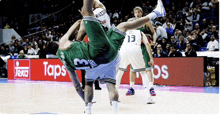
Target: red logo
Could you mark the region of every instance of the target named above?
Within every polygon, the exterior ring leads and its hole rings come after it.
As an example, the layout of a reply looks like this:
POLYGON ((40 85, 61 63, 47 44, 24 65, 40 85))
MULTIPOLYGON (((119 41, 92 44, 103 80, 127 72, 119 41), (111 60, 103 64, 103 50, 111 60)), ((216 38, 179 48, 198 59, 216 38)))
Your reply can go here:
POLYGON ((21 60, 14 60, 14 79, 30 79, 30 60, 28 59, 23 60, 25 59, 19 59, 21 60))

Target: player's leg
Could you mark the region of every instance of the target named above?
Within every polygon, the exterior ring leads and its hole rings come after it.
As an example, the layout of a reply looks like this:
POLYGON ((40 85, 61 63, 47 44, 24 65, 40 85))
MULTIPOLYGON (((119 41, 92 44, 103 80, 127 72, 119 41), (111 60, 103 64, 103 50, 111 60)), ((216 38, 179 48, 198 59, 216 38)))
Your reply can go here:
POLYGON ((135 29, 139 28, 144 25, 149 21, 154 19, 158 17, 161 17, 166 15, 165 10, 163 6, 163 4, 161 0, 158 0, 157 7, 149 14, 148 15, 133 21, 125 22, 122 23, 117 26, 118 29, 125 32, 128 30, 135 29))
POLYGON ((142 82, 145 89, 146 90, 144 90, 147 96, 147 103, 150 104, 154 103, 154 102, 151 97, 150 92, 150 90, 149 79, 148 79, 146 71, 141 71, 140 73, 142 77, 142 82))
POLYGON ((116 88, 117 92, 120 86, 121 80, 124 73, 125 72, 119 69, 116 75, 116 88))
POLYGON ((126 95, 134 95, 135 93, 134 86, 135 82, 136 72, 134 72, 130 70, 130 87, 127 92, 126 95))
POLYGON ((111 106, 114 113, 117 113, 118 105, 118 100, 119 94, 118 96, 118 91, 117 91, 114 83, 106 82, 106 84, 109 94, 111 106))
POLYGON ((151 70, 150 68, 150 70, 146 70, 147 75, 149 80, 150 92, 151 96, 156 96, 156 94, 154 90, 153 83, 153 78, 154 80, 153 75, 153 74, 151 70))
POLYGON ((85 82, 85 90, 84 95, 85 93, 85 99, 84 97, 86 106, 84 107, 86 107, 85 112, 87 114, 91 114, 91 110, 93 95, 93 82, 85 82))
POLYGON ((83 0, 83 6, 81 12, 82 16, 94 16, 92 9, 93 3, 94 0, 83 0))

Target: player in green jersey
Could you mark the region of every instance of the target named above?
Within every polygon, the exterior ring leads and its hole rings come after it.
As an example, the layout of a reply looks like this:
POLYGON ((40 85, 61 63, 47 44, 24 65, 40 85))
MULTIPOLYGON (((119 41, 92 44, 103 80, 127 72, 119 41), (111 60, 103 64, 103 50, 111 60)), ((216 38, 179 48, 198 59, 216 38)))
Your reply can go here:
MULTIPOLYGON (((100 23, 100 21, 96 19, 93 13, 92 8, 95 0, 84 0, 83 5, 81 12, 83 16, 83 22, 81 21, 84 25, 84 28, 82 25, 80 26, 80 21, 76 22, 59 41, 59 48, 57 52, 58 57, 66 67, 71 78, 78 93, 85 102, 86 108, 86 113, 90 114, 91 110, 93 95, 93 81, 100 77, 100 81, 106 83, 109 92, 110 102, 115 113, 117 112, 118 98, 118 93, 115 88, 115 81, 116 69, 119 63, 118 49, 119 49, 123 41, 125 35, 125 31, 129 29, 135 29, 143 25, 151 19, 164 15, 164 9, 161 5, 152 13, 144 17, 134 21, 122 23, 115 27, 111 27, 111 31, 105 32, 103 28, 100 23), (69 41, 70 36, 77 31, 79 27, 80 27, 77 37, 80 37, 80 31, 84 29, 89 38, 89 42, 88 44, 84 42, 80 41, 69 41), (79 81, 78 79, 75 70, 86 70, 86 83, 84 93, 80 85, 79 81)), ((52 46, 55 44, 53 41, 52 46)), ((52 49, 57 47, 51 47, 52 49)))

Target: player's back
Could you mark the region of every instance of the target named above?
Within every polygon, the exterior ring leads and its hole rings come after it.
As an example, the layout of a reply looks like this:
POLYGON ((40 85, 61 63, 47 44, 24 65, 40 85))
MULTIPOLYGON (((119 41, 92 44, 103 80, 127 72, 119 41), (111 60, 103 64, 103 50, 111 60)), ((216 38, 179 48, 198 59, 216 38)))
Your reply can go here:
POLYGON ((73 42, 68 49, 62 50, 59 49, 57 52, 57 54, 58 58, 62 61, 63 65, 69 70, 85 70, 96 67, 97 65, 94 61, 90 59, 90 56, 88 50, 88 44, 84 42, 80 41, 73 42))
POLYGON ((141 50, 141 44, 142 38, 141 31, 139 30, 129 30, 126 32, 126 36, 122 45, 120 51, 127 52, 131 54, 135 52, 140 52, 141 50))

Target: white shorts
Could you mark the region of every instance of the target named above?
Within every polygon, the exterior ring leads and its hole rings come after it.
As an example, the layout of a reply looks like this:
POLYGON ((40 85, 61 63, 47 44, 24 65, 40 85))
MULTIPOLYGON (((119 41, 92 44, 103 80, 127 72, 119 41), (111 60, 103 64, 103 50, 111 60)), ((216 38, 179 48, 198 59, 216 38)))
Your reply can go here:
POLYGON ((119 52, 121 57, 120 64, 118 69, 123 71, 127 71, 127 67, 130 63, 131 64, 135 72, 145 71, 146 70, 145 65, 145 60, 144 62, 142 51, 138 50, 137 50, 134 52, 130 50, 132 49, 128 50, 128 49, 125 51, 123 50, 119 52))
POLYGON ((118 65, 119 67, 120 58, 119 54, 118 54, 115 59, 111 62, 106 64, 101 64, 97 67, 92 69, 86 70, 85 81, 88 82, 92 82, 96 80, 98 77, 100 81, 102 83, 108 82, 113 83, 115 84, 116 82, 116 76, 118 65))

